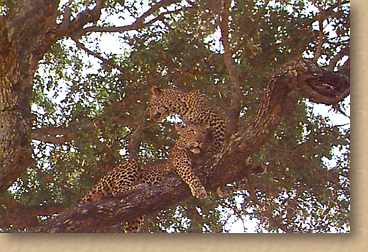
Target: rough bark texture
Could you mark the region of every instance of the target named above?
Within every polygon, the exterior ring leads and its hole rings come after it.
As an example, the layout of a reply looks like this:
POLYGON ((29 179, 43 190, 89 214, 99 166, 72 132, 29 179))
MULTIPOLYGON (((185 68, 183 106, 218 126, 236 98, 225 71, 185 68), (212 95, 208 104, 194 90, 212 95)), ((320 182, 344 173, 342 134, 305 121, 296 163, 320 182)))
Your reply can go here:
POLYGON ((38 62, 50 45, 45 37, 55 23, 57 3, 43 0, 33 1, 24 1, 16 1, 16 6, 8 16, 1 19, 0 32, 0 127, 0 191, 6 190, 9 186, 32 163, 30 143, 31 122, 30 103, 33 77, 36 70, 38 62))
MULTIPOLYGON (((233 135, 226 145, 224 151, 218 157, 217 162, 213 163, 211 167, 196 166, 197 171, 203 171, 201 179, 206 188, 210 191, 227 183, 241 180, 258 168, 252 165, 250 155, 258 150, 274 130, 282 118, 285 107, 287 103, 288 95, 291 91, 301 89, 304 85, 318 87, 317 81, 320 80, 319 85, 329 85, 334 92, 333 96, 341 97, 349 87, 349 83, 343 79, 336 82, 336 79, 326 77, 337 74, 323 71, 315 67, 309 62, 301 60, 292 62, 284 67, 271 78, 258 110, 257 116, 251 121, 246 129, 233 135), (206 170, 213 171, 207 176, 206 170)), ((132 191, 118 198, 108 198, 93 204, 83 204, 64 212, 45 225, 32 230, 38 232, 95 232, 106 226, 112 225, 122 220, 131 220, 142 215, 149 214, 175 204, 191 196, 190 192, 184 183, 176 177, 169 177, 160 184, 151 187, 142 184, 132 191)), ((325 102, 328 96, 322 95, 318 102, 325 102)), ((310 95, 302 91, 306 95, 310 95)))

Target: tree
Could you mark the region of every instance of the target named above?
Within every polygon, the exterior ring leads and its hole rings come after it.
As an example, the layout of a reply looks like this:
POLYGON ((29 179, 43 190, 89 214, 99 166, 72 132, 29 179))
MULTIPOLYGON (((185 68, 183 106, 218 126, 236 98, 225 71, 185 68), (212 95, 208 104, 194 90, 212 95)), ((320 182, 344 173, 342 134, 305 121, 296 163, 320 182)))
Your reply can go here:
POLYGON ((329 117, 314 115, 312 104, 321 103, 346 116, 350 84, 349 78, 350 6, 349 1, 261 1, 249 0, 227 1, 133 1, 97 0, 93 1, 3 0, 0 4, 0 203, 1 231, 103 232, 120 230, 119 221, 132 219, 143 214, 149 216, 147 230, 170 232, 228 232, 230 221, 248 218, 258 220, 258 231, 279 232, 348 232, 350 204, 349 144, 350 128, 345 125, 333 125, 329 117), (186 90, 199 89, 215 107, 223 108, 230 122, 224 151, 214 159, 207 160, 195 168, 212 172, 201 177, 210 192, 210 199, 194 200, 186 186, 175 176, 170 176, 157 186, 140 185, 136 190, 115 198, 107 198, 92 204, 77 205, 78 201, 99 178, 129 155, 137 157, 142 164, 165 158, 176 137, 169 121, 160 124, 147 120, 146 109, 152 83, 164 87, 174 86, 186 90), (109 46, 106 41, 117 41, 120 48, 109 46))

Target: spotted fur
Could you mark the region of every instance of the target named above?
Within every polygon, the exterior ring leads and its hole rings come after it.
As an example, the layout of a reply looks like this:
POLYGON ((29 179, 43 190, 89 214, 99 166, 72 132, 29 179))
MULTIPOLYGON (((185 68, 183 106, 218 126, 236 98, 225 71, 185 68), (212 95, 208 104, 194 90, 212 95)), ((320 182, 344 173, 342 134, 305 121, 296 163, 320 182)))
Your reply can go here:
MULTIPOLYGON (((99 182, 82 198, 81 203, 86 202, 96 201, 105 196, 110 195, 114 196, 134 189, 136 184, 145 183, 150 185, 160 183, 163 178, 169 173, 175 171, 190 188, 193 196, 199 198, 203 198, 207 197, 206 191, 199 178, 195 175, 191 165, 191 155, 200 153, 205 143, 208 136, 208 128, 204 126, 189 125, 186 127, 176 127, 179 137, 170 152, 169 157, 166 161, 156 162, 139 167, 136 161, 132 159, 123 162, 105 176, 101 178, 99 182)), ((126 224, 124 229, 129 232, 138 232, 143 224, 141 217, 126 224)))
POLYGON ((151 89, 151 95, 149 103, 149 110, 150 118, 157 121, 161 121, 170 115, 179 114, 185 123, 204 125, 208 127, 213 141, 208 151, 209 153, 214 154, 220 152, 224 144, 225 132, 225 117, 209 105, 206 98, 197 91, 185 92, 175 89, 161 89, 154 85, 151 89))

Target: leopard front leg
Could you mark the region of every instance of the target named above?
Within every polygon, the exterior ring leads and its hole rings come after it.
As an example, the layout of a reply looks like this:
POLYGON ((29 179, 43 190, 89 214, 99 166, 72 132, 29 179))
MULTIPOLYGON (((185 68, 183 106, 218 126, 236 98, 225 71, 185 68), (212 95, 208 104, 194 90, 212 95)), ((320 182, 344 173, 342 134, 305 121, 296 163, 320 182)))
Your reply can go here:
POLYGON ((174 160, 173 159, 173 164, 177 173, 180 177, 189 187, 193 196, 199 199, 202 199, 207 197, 207 193, 199 178, 195 175, 192 169, 191 162, 191 160, 189 156, 186 152, 187 151, 178 151, 176 156, 174 160))

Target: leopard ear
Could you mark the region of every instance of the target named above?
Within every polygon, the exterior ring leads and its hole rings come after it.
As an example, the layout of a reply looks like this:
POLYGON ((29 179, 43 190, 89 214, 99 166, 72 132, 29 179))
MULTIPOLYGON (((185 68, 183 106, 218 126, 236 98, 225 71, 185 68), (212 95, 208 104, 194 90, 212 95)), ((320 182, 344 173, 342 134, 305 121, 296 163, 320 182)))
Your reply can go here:
POLYGON ((156 95, 156 96, 161 94, 162 92, 162 90, 158 87, 154 85, 155 86, 152 86, 150 90, 152 95, 156 95))

